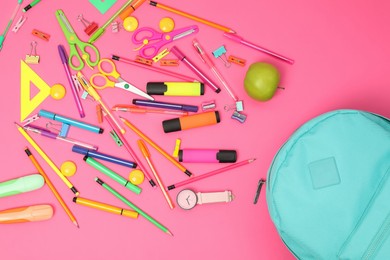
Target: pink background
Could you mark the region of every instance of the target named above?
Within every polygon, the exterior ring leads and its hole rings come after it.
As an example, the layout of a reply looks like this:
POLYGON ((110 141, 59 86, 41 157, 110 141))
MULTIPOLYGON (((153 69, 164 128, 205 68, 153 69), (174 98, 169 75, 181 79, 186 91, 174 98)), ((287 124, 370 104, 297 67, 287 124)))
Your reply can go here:
MULTIPOLYGON (((297 62, 292 66, 224 38, 220 31, 145 4, 134 13, 142 26, 150 26, 157 29, 159 20, 164 17, 173 17, 177 28, 197 24, 200 30, 196 37, 209 52, 224 44, 228 53, 248 60, 245 67, 233 65, 227 70, 219 59, 215 63, 239 96, 244 100, 248 120, 243 124, 230 119, 230 112, 223 111, 223 106, 232 101, 224 90, 218 96, 207 87, 205 96, 193 98, 156 97, 158 100, 199 105, 204 101, 215 100, 222 119, 221 123, 215 126, 167 134, 162 133, 161 121, 171 117, 163 115, 121 113, 170 153, 173 149, 176 138, 181 138, 183 148, 212 148, 237 149, 239 161, 254 157, 258 160, 252 164, 185 186, 201 192, 232 190, 236 199, 230 204, 201 205, 190 211, 185 211, 177 207, 170 211, 159 189, 153 190, 146 181, 142 184, 143 192, 137 196, 84 163, 80 154, 71 153, 71 145, 32 134, 34 138, 58 166, 68 159, 77 163, 78 171, 70 180, 80 191, 83 197, 125 207, 122 203, 94 182, 97 175, 171 230, 173 237, 166 235, 142 217, 136 220, 130 219, 74 204, 73 195, 31 146, 30 148, 78 220, 80 229, 74 227, 47 187, 28 193, 0 199, 0 210, 20 206, 48 203, 55 207, 55 215, 50 221, 0 226, 1 259, 111 259, 237 259, 294 259, 279 237, 269 216, 263 189, 257 206, 252 203, 259 178, 266 178, 267 170, 277 150, 295 129, 310 118, 330 110, 345 108, 366 110, 390 117, 389 96, 390 39, 388 32, 390 2, 384 0, 371 3, 360 0, 310 2, 281 0, 263 1, 248 0, 237 6, 223 1, 182 1, 166 0, 162 2, 230 27, 248 40, 292 58, 297 62), (279 91, 271 101, 263 103, 252 100, 243 90, 243 80, 249 64, 260 61, 270 62, 280 70, 284 91, 279 91)), ((20 62, 30 50, 30 41, 38 41, 37 51, 41 58, 40 65, 30 65, 48 84, 63 83, 69 92, 61 102, 47 98, 37 110, 43 108, 77 119, 78 115, 57 50, 57 45, 62 44, 69 48, 54 15, 56 9, 63 9, 80 38, 85 41, 89 38, 83 31, 83 26, 76 19, 81 12, 86 19, 102 25, 125 1, 118 1, 105 15, 101 15, 88 1, 66 1, 59 0, 41 2, 26 13, 27 21, 18 33, 9 32, 0 56, 2 91, 0 97, 2 120, 0 156, 2 170, 0 182, 37 172, 23 151, 27 143, 12 123, 20 119, 20 62), (51 35, 49 43, 31 35, 32 29, 38 29, 51 35)), ((110 28, 96 43, 103 58, 114 54, 129 58, 135 58, 129 32, 111 33, 110 28)), ((108 135, 109 125, 104 121, 105 134, 99 136, 76 128, 71 129, 69 137, 100 145, 99 151, 131 159, 125 149, 117 147, 108 135)), ((176 79, 117 62, 117 68, 124 78, 143 89, 147 81, 175 81, 176 79)), ((166 186, 183 180, 187 177, 150 147, 153 160, 166 186)), ((134 95, 116 89, 100 91, 105 100, 111 105, 130 102, 134 95)), ((177 41, 176 45, 213 78, 192 49, 192 36, 177 41)), ((4 28, 17 2, 8 0, 1 3, 0 29, 4 28)), ((214 164, 185 164, 196 176, 222 166, 214 164)), ((83 101, 87 116, 84 121, 96 124, 95 103, 83 101)), ((129 169, 108 163, 103 163, 125 177, 129 176, 129 169)), ((125 136, 141 157, 136 144, 138 137, 129 130, 125 136)), ((177 70, 186 75, 195 76, 182 64, 177 70)), ((174 200, 182 187, 169 192, 174 200)), ((89 76, 93 73, 86 67, 83 72, 89 76)))

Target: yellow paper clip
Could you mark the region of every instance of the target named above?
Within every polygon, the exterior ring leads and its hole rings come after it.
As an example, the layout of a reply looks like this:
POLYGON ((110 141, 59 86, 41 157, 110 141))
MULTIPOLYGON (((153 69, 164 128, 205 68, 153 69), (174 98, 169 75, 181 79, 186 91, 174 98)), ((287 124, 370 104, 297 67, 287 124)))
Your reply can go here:
POLYGON ((172 155, 174 155, 172 156, 176 158, 178 157, 181 143, 181 139, 176 139, 175 147, 172 155))
POLYGON ((137 55, 135 61, 139 63, 146 64, 144 65, 152 66, 153 61, 152 60, 143 58, 137 55))
POLYGON ((32 42, 31 43, 31 47, 30 54, 26 55, 25 60, 26 63, 33 64, 38 64, 39 62, 40 56, 37 55, 36 50, 37 43, 38 42, 34 41, 32 42), (34 56, 33 54, 34 51, 34 56))
POLYGON ((161 59, 160 61, 160 65, 163 66, 178 66, 179 64, 179 60, 171 59, 161 59))
POLYGON ((154 57, 153 56, 153 61, 156 62, 157 62, 164 57, 169 54, 169 53, 168 49, 165 49, 162 51, 154 57))
POLYGON ((229 62, 237 64, 241 66, 245 66, 246 60, 230 55, 228 58, 228 60, 229 62))

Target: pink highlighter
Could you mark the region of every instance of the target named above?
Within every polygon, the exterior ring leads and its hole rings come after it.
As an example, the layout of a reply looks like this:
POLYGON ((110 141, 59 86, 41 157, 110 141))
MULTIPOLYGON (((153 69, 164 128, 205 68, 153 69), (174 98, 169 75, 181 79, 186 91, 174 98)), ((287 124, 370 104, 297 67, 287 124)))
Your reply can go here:
POLYGON ((178 159, 179 157, 179 162, 200 163, 232 163, 236 162, 237 158, 237 154, 235 150, 231 150, 209 149, 181 149, 183 150, 179 150, 178 159))

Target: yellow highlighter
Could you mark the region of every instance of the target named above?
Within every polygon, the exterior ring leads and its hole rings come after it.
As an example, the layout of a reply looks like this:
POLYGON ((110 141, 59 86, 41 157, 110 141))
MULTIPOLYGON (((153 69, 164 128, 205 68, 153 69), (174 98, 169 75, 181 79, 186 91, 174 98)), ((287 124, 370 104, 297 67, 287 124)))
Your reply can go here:
POLYGON ((53 215, 53 210, 52 206, 48 205, 35 205, 33 206, 21 207, 4 210, 0 212, 0 224, 4 224, 19 223, 28 222, 41 221, 50 219, 53 215))
POLYGON ((128 210, 117 207, 107 204, 91 200, 84 198, 78 197, 74 197, 72 201, 78 204, 89 207, 97 209, 111 213, 131 218, 136 218, 138 217, 138 213, 134 211, 130 210, 128 210))
POLYGON ((204 95, 204 84, 199 82, 148 82, 147 84, 146 91, 147 89, 147 94, 152 95, 178 96, 199 96, 204 95))

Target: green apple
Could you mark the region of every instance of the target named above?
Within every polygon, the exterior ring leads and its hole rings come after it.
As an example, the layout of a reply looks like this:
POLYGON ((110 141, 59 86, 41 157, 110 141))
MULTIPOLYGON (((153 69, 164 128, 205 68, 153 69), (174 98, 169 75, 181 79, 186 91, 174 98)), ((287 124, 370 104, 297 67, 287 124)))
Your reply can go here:
POLYGON ((260 101, 265 101, 270 100, 273 96, 279 84, 280 80, 280 75, 277 69, 272 65, 268 63, 262 62, 258 62, 251 64, 247 71, 244 81, 244 87, 248 95, 254 99, 260 101))

